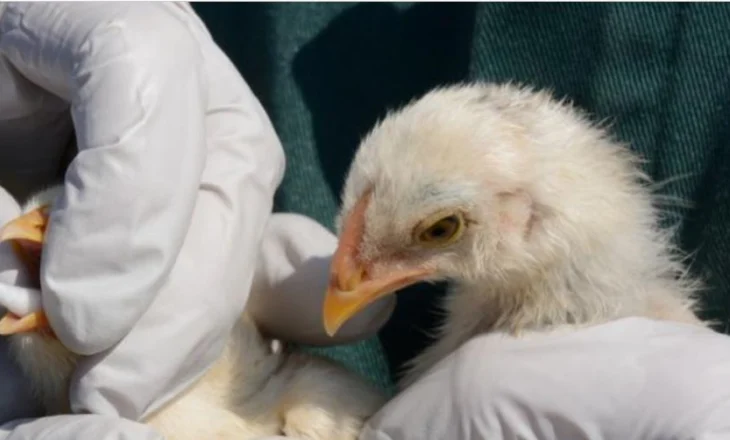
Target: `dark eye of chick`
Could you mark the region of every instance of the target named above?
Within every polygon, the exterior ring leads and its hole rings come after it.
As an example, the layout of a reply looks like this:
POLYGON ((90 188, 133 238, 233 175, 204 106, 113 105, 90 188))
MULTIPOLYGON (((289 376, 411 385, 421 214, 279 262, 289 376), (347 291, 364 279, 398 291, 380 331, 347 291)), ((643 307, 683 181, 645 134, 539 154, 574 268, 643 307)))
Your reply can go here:
POLYGON ((461 219, 456 215, 452 215, 447 217, 446 217, 439 220, 420 234, 419 239, 423 242, 440 242, 448 240, 455 236, 459 231, 461 227, 461 219))

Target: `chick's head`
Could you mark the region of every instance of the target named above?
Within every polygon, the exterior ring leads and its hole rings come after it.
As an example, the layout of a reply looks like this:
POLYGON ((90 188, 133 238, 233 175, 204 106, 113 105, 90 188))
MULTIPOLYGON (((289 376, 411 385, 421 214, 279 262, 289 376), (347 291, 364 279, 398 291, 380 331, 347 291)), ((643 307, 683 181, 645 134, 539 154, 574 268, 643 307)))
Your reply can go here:
POLYGON ((338 218, 339 244, 331 265, 331 277, 324 308, 324 322, 328 332, 334 333, 348 318, 374 300, 416 282, 444 280, 489 285, 532 282, 547 271, 567 271, 583 258, 619 251, 651 254, 651 249, 643 251, 637 247, 644 242, 647 223, 653 220, 652 204, 640 184, 644 177, 629 150, 614 142, 576 110, 546 93, 509 85, 470 84, 435 90, 387 117, 366 136, 354 158, 343 190, 341 211, 338 218), (626 238, 617 245, 615 237, 620 232, 626 238), (632 245, 631 236, 643 238, 632 245))

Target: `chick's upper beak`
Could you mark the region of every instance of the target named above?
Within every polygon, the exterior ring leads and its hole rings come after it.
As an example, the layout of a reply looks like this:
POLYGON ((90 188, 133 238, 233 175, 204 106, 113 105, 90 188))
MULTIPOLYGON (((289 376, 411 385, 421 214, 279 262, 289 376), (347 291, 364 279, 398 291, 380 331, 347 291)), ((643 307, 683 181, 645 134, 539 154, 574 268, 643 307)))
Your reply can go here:
MULTIPOLYGON (((40 258, 48 220, 48 206, 42 206, 11 221, 0 229, 0 242, 10 241, 13 245, 13 250, 26 267, 31 277, 35 279, 39 278, 40 258)), ((15 315, 9 312, 0 319, 0 335, 3 335, 49 329, 48 321, 44 312, 40 310, 21 317, 15 315)))
POLYGON ((36 311, 22 317, 19 317, 9 312, 4 315, 0 320, 0 335, 8 335, 20 333, 36 331, 42 329, 50 329, 45 313, 42 311, 36 311))
POLYGON ((42 245, 48 220, 48 206, 42 206, 10 221, 0 229, 0 242, 11 240, 27 240, 38 245, 42 245))
POLYGON ((325 296, 323 308, 323 324, 328 335, 332 336, 340 329, 343 324, 366 306, 379 298, 422 280, 431 273, 430 269, 416 268, 404 270, 393 270, 375 278, 371 277, 367 267, 358 259, 358 249, 364 232, 365 212, 370 196, 368 192, 357 203, 344 223, 338 246, 334 254, 331 264, 330 280, 325 296))

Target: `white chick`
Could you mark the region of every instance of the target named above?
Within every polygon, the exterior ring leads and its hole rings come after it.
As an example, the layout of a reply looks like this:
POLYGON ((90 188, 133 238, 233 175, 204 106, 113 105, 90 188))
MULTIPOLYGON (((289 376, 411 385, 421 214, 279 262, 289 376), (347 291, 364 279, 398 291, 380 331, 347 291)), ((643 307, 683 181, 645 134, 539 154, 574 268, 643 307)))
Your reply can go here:
MULTIPOLYGON (((275 350, 272 341, 263 338, 245 312, 234 328, 224 354, 202 378, 184 393, 145 420, 169 440, 231 439, 244 440, 270 435, 283 435, 314 440, 356 440, 363 424, 384 402, 384 397, 377 389, 341 367, 324 359, 284 349, 275 350)), ((12 354, 32 384, 36 396, 50 415, 69 412, 68 384, 79 356, 67 350, 53 334, 42 310, 24 310, 40 302, 35 298, 18 299, 24 289, 0 291, 0 304, 5 303, 9 310, 24 309, 20 316, 9 312, 0 322, 0 334, 9 334, 12 354)), ((6 225, 0 233, 0 240, 11 240, 16 251, 37 281, 48 207, 64 191, 61 185, 36 194, 22 209, 24 215, 6 225)))
POLYGON ((577 110, 545 93, 513 85, 474 84, 438 89, 385 118, 363 140, 351 166, 342 195, 339 245, 331 266, 331 279, 324 307, 324 324, 330 335, 369 302, 416 282, 451 281, 451 290, 443 305, 446 317, 434 344, 410 362, 401 385, 410 385, 428 369, 476 334, 501 331, 514 334, 596 324, 624 317, 638 316, 703 325, 695 315, 697 282, 690 277, 682 263, 683 256, 671 245, 671 231, 660 229, 657 202, 633 154, 577 110))

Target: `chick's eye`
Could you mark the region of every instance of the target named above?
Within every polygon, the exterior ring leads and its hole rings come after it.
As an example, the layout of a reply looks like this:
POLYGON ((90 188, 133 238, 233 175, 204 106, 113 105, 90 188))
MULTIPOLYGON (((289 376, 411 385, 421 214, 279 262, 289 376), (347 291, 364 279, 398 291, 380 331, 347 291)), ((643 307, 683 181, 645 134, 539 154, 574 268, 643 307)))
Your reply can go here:
POLYGON ((418 241, 424 244, 442 244, 456 239, 460 234, 463 224, 462 218, 457 215, 450 215, 439 220, 429 226, 424 230, 418 234, 418 241))

